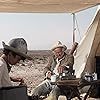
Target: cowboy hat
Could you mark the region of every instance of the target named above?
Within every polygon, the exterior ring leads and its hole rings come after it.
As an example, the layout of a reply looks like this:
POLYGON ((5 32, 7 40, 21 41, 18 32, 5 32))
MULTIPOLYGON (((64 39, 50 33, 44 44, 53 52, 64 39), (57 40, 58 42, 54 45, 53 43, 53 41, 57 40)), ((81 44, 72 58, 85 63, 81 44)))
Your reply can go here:
POLYGON ((61 47, 59 48, 64 48, 65 51, 66 49, 68 48, 59 41, 57 41, 56 44, 55 43, 51 50, 53 51, 55 49, 61 47))
POLYGON ((27 50, 28 52, 27 48, 27 44, 26 41, 22 38, 14 38, 16 39, 12 39, 8 44, 7 46, 3 41, 2 44, 4 48, 5 49, 10 50, 14 52, 20 56, 26 58, 30 60, 32 60, 32 58, 27 55, 27 50))

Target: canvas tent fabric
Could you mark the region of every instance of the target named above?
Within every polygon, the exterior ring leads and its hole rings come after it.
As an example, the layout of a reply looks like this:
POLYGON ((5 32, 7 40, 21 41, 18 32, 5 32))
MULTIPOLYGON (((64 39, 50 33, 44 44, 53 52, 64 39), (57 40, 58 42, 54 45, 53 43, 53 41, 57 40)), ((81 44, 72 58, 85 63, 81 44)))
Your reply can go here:
POLYGON ((29 12, 33 13, 31 12, 42 13, 72 13, 76 12, 92 7, 100 4, 100 0, 0 0, 0 12, 29 12))
POLYGON ((87 72, 91 73, 95 71, 96 65, 96 61, 95 56, 100 56, 100 8, 97 12, 97 13, 92 23, 88 29, 86 33, 79 44, 78 48, 77 49, 77 54, 76 52, 74 67, 76 71, 76 77, 79 78, 80 78, 81 74, 85 72, 87 72))

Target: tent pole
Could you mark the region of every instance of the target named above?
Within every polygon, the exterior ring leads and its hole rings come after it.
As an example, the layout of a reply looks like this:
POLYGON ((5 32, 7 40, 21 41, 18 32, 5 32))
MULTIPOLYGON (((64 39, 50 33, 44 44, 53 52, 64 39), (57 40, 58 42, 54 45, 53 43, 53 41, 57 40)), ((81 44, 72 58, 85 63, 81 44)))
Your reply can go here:
POLYGON ((76 31, 75 24, 75 13, 72 13, 73 17, 73 37, 72 35, 73 39, 73 45, 75 41, 75 29, 76 31))

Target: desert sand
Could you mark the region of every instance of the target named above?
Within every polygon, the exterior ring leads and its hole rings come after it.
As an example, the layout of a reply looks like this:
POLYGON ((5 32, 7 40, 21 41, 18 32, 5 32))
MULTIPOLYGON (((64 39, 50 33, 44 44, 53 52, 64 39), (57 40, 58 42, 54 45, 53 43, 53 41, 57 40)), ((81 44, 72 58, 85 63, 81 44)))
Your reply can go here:
MULTIPOLYGON (((37 85, 43 81, 44 77, 45 77, 43 73, 44 69, 44 67, 45 67, 47 63, 45 61, 41 60, 38 60, 38 59, 34 61, 29 61, 27 60, 23 62, 20 62, 20 64, 17 64, 12 67, 10 72, 10 76, 15 77, 15 78, 19 77, 23 78, 26 85, 27 85, 28 93, 30 94, 32 90, 32 88, 36 87, 37 85)), ((14 86, 15 85, 21 84, 17 82, 16 83, 13 82, 14 86)))
MULTIPOLYGON (((29 53, 31 57, 35 58, 34 59, 30 61, 28 60, 23 61, 25 62, 21 61, 20 63, 13 66, 12 67, 9 75, 18 78, 16 77, 20 77, 23 78, 25 83, 27 86, 27 92, 30 96, 32 92, 33 87, 34 88, 35 87, 44 80, 44 76, 45 77, 43 72, 44 70, 44 68, 47 64, 49 56, 51 56, 51 52, 47 51, 41 51, 43 52, 39 51, 35 52, 37 51, 32 52, 32 51, 29 53)), ((66 97, 64 96, 60 96, 59 100, 66 100, 66 97)), ((100 100, 100 99, 89 98, 86 100, 100 100)), ((21 83, 17 83, 13 82, 14 85, 18 85, 21 83)), ((75 97, 73 100, 77 100, 75 97)))

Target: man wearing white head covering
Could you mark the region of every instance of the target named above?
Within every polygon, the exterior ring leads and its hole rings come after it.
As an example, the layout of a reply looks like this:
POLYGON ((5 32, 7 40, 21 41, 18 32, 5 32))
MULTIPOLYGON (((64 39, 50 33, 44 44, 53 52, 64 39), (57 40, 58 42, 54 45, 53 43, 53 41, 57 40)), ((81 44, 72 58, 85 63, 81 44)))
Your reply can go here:
POLYGON ((45 94, 46 96, 46 94, 51 92, 52 96, 52 100, 58 100, 58 98, 60 94, 61 90, 60 92, 60 88, 59 90, 58 87, 52 90, 52 86, 50 82, 51 76, 53 74, 58 75, 62 73, 64 73, 62 72, 66 69, 73 70, 74 59, 73 55, 66 54, 65 51, 65 50, 68 48, 59 41, 52 47, 53 56, 51 57, 50 58, 48 65, 46 67, 44 72, 46 76, 46 80, 34 89, 32 93, 33 100, 38 100, 34 97, 39 97, 45 94))
MULTIPOLYGON (((20 61, 21 60, 25 60, 26 58, 30 60, 33 59, 27 55, 27 45, 26 41, 22 38, 16 38, 14 39, 13 39, 10 41, 8 45, 7 45, 3 42, 2 41, 3 46, 4 50, 3 48, 3 53, 1 57, 0 58, 0 87, 5 87, 12 86, 11 80, 9 76, 9 71, 11 67, 10 66, 10 65, 14 65, 20 61)), ((20 82, 23 80, 19 79, 19 83, 20 82)))

